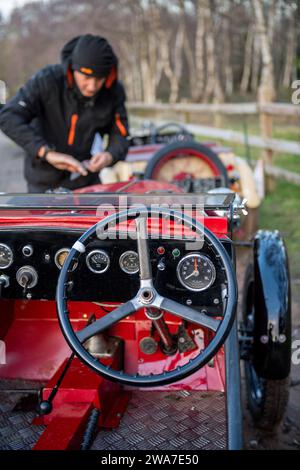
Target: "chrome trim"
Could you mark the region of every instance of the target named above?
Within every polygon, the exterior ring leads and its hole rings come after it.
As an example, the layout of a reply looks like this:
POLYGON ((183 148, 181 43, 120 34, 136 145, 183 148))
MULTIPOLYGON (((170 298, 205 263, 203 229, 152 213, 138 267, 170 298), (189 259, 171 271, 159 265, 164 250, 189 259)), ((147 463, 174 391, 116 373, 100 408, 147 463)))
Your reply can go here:
POLYGON ((0 248, 3 247, 9 250, 10 252, 11 259, 9 263, 5 267, 1 266, 0 265, 0 269, 5 269, 9 268, 12 264, 14 260, 14 254, 12 249, 7 245, 3 243, 0 243, 0 248))
MULTIPOLYGON (((60 271, 62 268, 58 261, 58 257, 64 252, 67 252, 67 256, 68 256, 70 252, 70 248, 65 247, 60 249, 55 253, 54 260, 55 264, 60 271)), ((72 270, 73 271, 77 268, 78 264, 77 262, 75 263, 74 264, 72 270)))
POLYGON ((214 283, 216 279, 216 269, 212 261, 205 255, 201 253, 192 253, 187 255, 186 255, 182 258, 180 260, 177 265, 176 272, 177 277, 182 286, 186 288, 187 290, 195 292, 199 292, 207 290, 214 283), (185 261, 190 258, 194 257, 197 256, 203 259, 209 263, 211 268, 212 268, 212 276, 211 280, 207 286, 203 288, 197 289, 187 286, 181 276, 180 272, 180 268, 185 261))
POLYGON ((139 272, 139 259, 138 254, 137 252, 132 250, 128 250, 121 254, 120 258, 119 259, 119 265, 123 272, 124 272, 127 274, 137 274, 135 273, 139 272), (125 268, 122 264, 124 260, 125 257, 130 254, 133 254, 137 256, 138 264, 138 266, 136 270, 134 271, 130 271, 125 268))
POLYGON ((96 249, 92 251, 88 253, 88 254, 86 257, 86 262, 87 266, 92 272, 97 274, 101 274, 107 271, 110 265, 110 258, 107 252, 103 250, 97 249, 96 249), (102 270, 101 271, 93 269, 90 264, 90 259, 93 254, 96 254, 94 253, 99 253, 104 255, 107 259, 107 263, 106 267, 102 270))

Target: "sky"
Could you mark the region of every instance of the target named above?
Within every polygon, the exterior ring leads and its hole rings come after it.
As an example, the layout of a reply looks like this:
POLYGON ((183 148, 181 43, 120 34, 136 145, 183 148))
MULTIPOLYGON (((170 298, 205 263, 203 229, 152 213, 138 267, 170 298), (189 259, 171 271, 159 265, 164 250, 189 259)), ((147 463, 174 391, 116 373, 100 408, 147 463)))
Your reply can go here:
POLYGON ((7 18, 10 14, 12 10, 16 7, 22 6, 23 5, 27 3, 30 3, 34 1, 40 1, 38 0, 0 0, 0 11, 4 17, 5 18, 7 18))

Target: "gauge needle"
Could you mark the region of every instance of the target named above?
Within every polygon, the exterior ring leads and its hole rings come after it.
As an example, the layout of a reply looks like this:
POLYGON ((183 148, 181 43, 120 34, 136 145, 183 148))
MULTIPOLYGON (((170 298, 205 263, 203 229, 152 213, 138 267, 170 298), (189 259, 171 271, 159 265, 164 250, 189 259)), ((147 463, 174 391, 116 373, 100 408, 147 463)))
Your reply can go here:
POLYGON ((192 273, 185 278, 184 279, 186 280, 190 278, 191 277, 196 275, 197 276, 198 275, 198 271, 195 271, 195 269, 192 273))
POLYGON ((198 270, 198 261, 196 256, 194 259, 194 272, 197 272, 198 270))

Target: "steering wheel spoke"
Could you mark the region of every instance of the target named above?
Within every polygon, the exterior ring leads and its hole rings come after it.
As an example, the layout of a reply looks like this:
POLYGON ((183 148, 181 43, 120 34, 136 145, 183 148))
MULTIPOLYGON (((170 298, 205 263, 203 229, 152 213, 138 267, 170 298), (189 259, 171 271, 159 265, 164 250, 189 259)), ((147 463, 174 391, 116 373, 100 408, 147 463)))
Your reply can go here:
POLYGON ((135 305, 130 300, 124 304, 120 306, 116 309, 108 313, 103 317, 90 324, 78 332, 76 332, 76 336, 81 343, 85 342, 86 340, 99 333, 100 333, 110 327, 114 324, 136 311, 135 305))
POLYGON ((215 332, 217 331, 219 327, 221 322, 204 314, 170 299, 164 298, 160 305, 160 308, 166 311, 182 318, 187 321, 194 323, 207 328, 215 332))
POLYGON ((137 233, 137 245, 139 258, 140 272, 140 281, 152 281, 152 277, 151 266, 149 255, 148 237, 147 228, 147 217, 141 216, 135 220, 137 233))

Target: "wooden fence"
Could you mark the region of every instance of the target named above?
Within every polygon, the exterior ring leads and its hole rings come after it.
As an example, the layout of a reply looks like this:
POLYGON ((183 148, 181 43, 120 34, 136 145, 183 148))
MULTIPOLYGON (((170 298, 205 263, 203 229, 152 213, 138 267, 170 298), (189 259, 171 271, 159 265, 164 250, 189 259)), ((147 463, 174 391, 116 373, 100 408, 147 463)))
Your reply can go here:
MULTIPOLYGON (((289 140, 277 139, 272 138, 272 124, 273 116, 287 117, 300 119, 300 105, 291 105, 283 103, 271 103, 262 105, 258 103, 218 104, 187 104, 183 103, 173 104, 169 104, 157 103, 152 105, 140 103, 129 103, 128 107, 135 120, 141 121, 145 119, 137 116, 141 113, 154 116, 167 112, 171 116, 175 116, 175 122, 183 122, 189 131, 196 135, 241 144, 245 144, 262 149, 265 166, 266 174, 273 178, 280 178, 294 183, 300 185, 300 174, 295 173, 279 168, 273 166, 273 153, 278 152, 300 156, 300 138, 298 142, 289 140), (260 135, 245 135, 244 133, 222 128, 199 125, 191 123, 191 116, 200 113, 198 114, 229 115, 258 115, 260 123, 260 135)), ((158 125, 166 123, 168 121, 154 118, 153 121, 158 125)))

